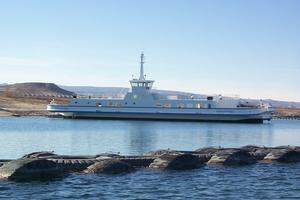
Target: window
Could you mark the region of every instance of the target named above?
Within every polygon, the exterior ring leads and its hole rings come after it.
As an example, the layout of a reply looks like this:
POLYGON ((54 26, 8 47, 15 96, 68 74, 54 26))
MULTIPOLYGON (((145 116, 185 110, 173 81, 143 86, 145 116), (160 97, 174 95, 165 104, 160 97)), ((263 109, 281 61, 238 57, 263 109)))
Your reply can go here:
POLYGON ((170 103, 166 103, 165 102, 164 107, 169 108, 171 107, 171 104, 170 103))
POLYGON ((178 108, 184 108, 184 104, 183 103, 179 103, 178 106, 178 108))
POLYGON ((211 104, 208 104, 208 108, 210 109, 211 108, 211 104))
POLYGON ((137 87, 139 85, 136 83, 131 83, 132 88, 133 87, 137 87))
POLYGON ((157 107, 162 107, 162 104, 161 103, 157 103, 156 106, 157 107))
POLYGON ((187 106, 187 108, 193 108, 193 104, 192 103, 188 103, 187 106))
POLYGON ((213 97, 212 96, 208 96, 207 99, 208 100, 213 100, 213 97))

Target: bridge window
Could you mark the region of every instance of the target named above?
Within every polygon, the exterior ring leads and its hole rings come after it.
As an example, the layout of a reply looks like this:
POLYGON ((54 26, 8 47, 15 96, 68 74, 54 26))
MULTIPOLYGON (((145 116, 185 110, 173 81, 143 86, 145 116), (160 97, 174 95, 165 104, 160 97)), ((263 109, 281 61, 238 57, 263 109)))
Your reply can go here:
POLYGON ((131 82, 131 86, 134 87, 142 87, 148 89, 150 89, 152 87, 153 83, 154 82, 131 82))
POLYGON ((138 85, 138 83, 131 83, 132 88, 133 87, 137 87, 138 85))

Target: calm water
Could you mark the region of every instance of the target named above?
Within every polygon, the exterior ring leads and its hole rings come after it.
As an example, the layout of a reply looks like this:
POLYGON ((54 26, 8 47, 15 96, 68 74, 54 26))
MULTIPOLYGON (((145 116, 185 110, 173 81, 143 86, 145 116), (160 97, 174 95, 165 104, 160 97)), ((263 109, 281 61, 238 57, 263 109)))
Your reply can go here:
MULTIPOLYGON (((206 146, 237 147, 248 144, 271 146, 284 145, 300 145, 300 121, 275 120, 267 124, 237 124, 215 123, 180 122, 134 121, 86 120, 65 120, 61 119, 0 117, 0 158, 16 158, 33 151, 52 150, 60 154, 96 154, 104 152, 119 152, 123 154, 139 155, 151 150, 166 148, 185 150, 192 150, 206 146)), ((95 175, 71 175, 61 180, 46 182, 17 183, 6 181, 0 181, 0 198, 23 199, 33 198, 42 199, 58 199, 62 198, 77 199, 179 199, 187 198, 228 199, 300 199, 300 164, 257 164, 243 167, 224 167, 208 166, 196 170, 180 172, 164 172, 149 170, 141 170, 130 174, 113 176, 95 175)))

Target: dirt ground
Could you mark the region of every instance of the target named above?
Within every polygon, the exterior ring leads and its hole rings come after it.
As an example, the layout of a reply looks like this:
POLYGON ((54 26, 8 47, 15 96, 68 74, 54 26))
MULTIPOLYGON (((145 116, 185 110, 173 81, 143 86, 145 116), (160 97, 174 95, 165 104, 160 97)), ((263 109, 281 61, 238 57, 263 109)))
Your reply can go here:
POLYGON ((286 117, 289 116, 296 116, 300 117, 300 108, 277 108, 274 110, 275 114, 276 114, 280 116, 286 117))
MULTIPOLYGON (((25 97, 20 98, 16 97, 12 97, 0 96, 0 116, 21 115, 51 115, 51 113, 47 112, 46 109, 47 104, 52 100, 51 98, 25 97)), ((70 99, 55 98, 55 101, 59 103, 68 103, 70 99)))

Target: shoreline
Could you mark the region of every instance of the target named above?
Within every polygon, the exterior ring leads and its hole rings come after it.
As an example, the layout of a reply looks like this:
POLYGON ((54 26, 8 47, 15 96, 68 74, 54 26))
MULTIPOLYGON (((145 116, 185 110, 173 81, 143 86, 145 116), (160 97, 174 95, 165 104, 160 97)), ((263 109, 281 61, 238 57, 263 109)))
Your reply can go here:
MULTIPOLYGON (((0 95, 0 117, 3 116, 34 116, 53 117, 58 117, 59 115, 49 112, 45 109, 51 100, 51 98, 47 97, 9 97, 0 95)), ((274 108, 273 119, 283 119, 300 120, 300 108, 274 108)), ((67 103, 71 100, 68 98, 55 98, 55 101, 59 103, 67 103)))
MULTIPOLYGON (((19 109, 5 109, 1 108, 0 111, 0 117, 7 117, 11 116, 16 117, 35 117, 33 116, 40 117, 57 117, 62 118, 62 116, 58 114, 56 114, 49 112, 46 110, 37 110, 19 109)), ((277 113, 272 116, 272 120, 300 120, 300 116, 299 114, 295 115, 287 115, 283 113, 277 113)))

